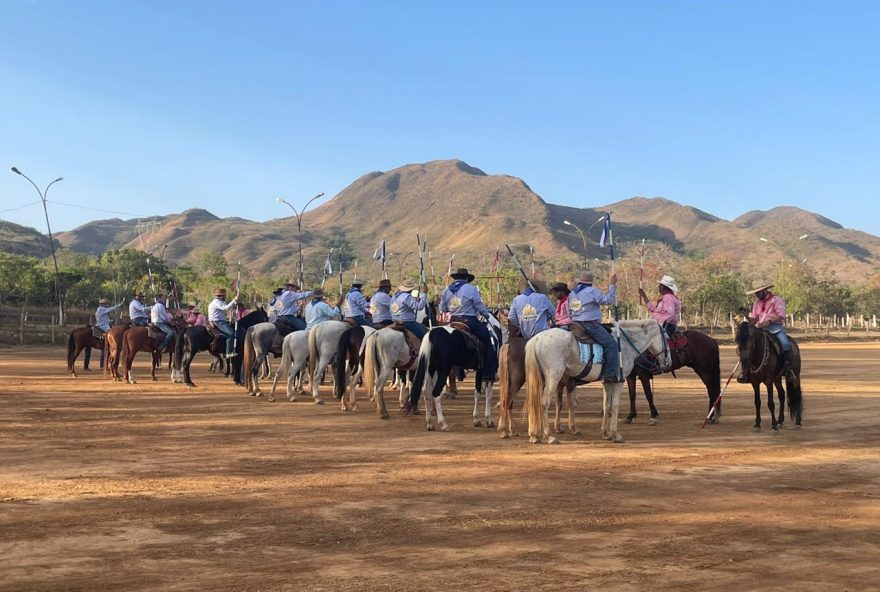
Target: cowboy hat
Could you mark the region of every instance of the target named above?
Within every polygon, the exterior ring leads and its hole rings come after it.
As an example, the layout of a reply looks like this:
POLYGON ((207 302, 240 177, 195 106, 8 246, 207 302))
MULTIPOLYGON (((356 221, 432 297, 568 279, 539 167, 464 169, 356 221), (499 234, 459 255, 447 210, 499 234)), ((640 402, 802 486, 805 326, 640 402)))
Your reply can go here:
POLYGON ((110 301, 106 298, 101 298, 98 303, 100 305, 109 305, 110 303, 110 301))
POLYGON ((459 280, 465 280, 468 282, 472 282, 476 277, 468 271, 467 268, 458 268, 455 272, 450 274, 451 278, 459 280))
POLYGON ((522 292, 528 287, 532 287, 538 293, 546 294, 546 287, 545 283, 540 280, 536 279, 527 280, 523 277, 519 282, 519 287, 522 292))
POLYGON ((322 298, 324 297, 324 293, 323 289, 319 288, 318 288, 313 291, 312 297, 315 298, 322 298))
POLYGON ((217 296, 221 296, 225 297, 227 294, 227 292, 225 288, 220 288, 215 290, 214 295, 217 296))
POLYGON ((392 284, 390 279, 382 279, 376 287, 376 288, 380 288, 380 289, 384 287, 391 288, 392 284))
POLYGON ((292 280, 291 280, 287 282, 286 286, 291 286, 295 288, 299 289, 300 287, 298 283, 292 280))
POLYGON ((354 288, 358 288, 363 286, 363 281, 361 281, 357 280, 359 281, 354 281, 351 283, 351 287, 354 288))
POLYGON ((550 290, 555 292, 556 291, 568 293, 571 292, 567 284, 563 282, 558 282, 553 285, 550 290))
POLYGON ((141 298, 145 295, 144 294, 142 290, 137 290, 134 295, 136 299, 137 298, 141 298))
POLYGON ((659 281, 658 283, 668 288, 674 292, 679 292, 679 289, 673 277, 668 275, 664 275, 659 281))
POLYGON ((398 287, 399 292, 410 292, 416 289, 416 285, 411 279, 405 279, 398 287))
POLYGON ((746 292, 747 295, 752 295, 763 290, 766 290, 774 286, 773 284, 765 281, 757 281, 753 283, 752 289, 746 292))
POLYGON ((589 284, 593 283, 594 279, 594 273, 591 271, 583 271, 575 283, 580 283, 589 284))

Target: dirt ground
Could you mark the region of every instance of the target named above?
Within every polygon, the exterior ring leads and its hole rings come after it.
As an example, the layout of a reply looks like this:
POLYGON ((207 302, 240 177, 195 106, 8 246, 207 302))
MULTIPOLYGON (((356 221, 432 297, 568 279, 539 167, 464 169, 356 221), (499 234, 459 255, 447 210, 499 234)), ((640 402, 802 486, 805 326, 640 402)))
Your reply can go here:
MULTIPOLYGON (((170 383, 164 371, 159 382, 129 386, 106 382, 96 371, 74 380, 67 377, 61 349, 3 349, 0 359, 0 590, 241 590, 245 591, 352 590, 789 590, 880 590, 880 424, 876 378, 880 372, 880 344, 803 345, 806 416, 803 429, 771 434, 766 410, 764 432, 754 433, 751 387, 731 384, 722 424, 701 430, 706 394, 691 371, 656 379, 660 424, 649 427, 643 398, 637 423, 620 427, 628 442, 614 445, 599 439, 601 400, 597 386, 580 387, 579 436, 564 435, 560 446, 531 446, 523 437, 503 442, 494 430, 470 427, 472 400, 467 394, 445 404, 452 431, 426 433, 422 416, 379 420, 367 400, 354 413, 342 413, 335 404, 257 400, 206 371, 207 358, 197 359, 194 390, 170 383)), ((733 366, 733 349, 724 347, 724 376, 733 366)), ((145 379, 146 357, 135 361, 145 379)))

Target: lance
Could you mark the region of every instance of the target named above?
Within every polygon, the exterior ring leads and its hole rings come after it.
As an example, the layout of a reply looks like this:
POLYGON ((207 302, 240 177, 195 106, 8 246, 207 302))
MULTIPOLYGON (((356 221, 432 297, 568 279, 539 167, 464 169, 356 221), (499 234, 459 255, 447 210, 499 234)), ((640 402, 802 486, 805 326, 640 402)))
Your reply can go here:
POLYGON ((536 292, 538 292, 525 272, 509 245, 510 244, 505 243, 505 247, 512 258, 518 270, 526 281, 531 289, 536 292))
MULTIPOLYGON (((427 248, 427 240, 422 241, 420 236, 417 232, 417 244, 419 257, 420 273, 420 284, 419 289, 421 295, 421 287, 427 285, 427 281, 424 262, 424 253, 427 248)), ((433 322, 431 318, 431 314, 426 309, 426 314, 428 321, 429 330, 433 328, 433 322)), ((426 300, 428 296, 426 293, 426 300)))
POLYGON ((341 296, 343 293, 343 267, 342 250, 340 250, 339 255, 339 259, 338 263, 339 269, 339 295, 341 296))
MULTIPOLYGON (((645 245, 645 239, 643 238, 641 243, 640 254, 639 286, 640 294, 643 289, 644 267, 645 245)), ((641 296, 638 301, 638 314, 641 319, 642 316, 642 309, 641 296)))
MULTIPOLYGON (((233 352, 237 354, 237 343, 239 319, 238 310, 238 303, 237 299, 233 311, 235 321, 234 325, 233 352)), ((241 269, 241 262, 239 259, 238 266, 238 270, 236 284, 236 299, 240 293, 241 269)))
MULTIPOLYGON (((606 212, 606 219, 608 234, 608 243, 610 248, 611 264, 611 269, 612 275, 615 275, 615 250, 613 240, 613 232, 611 222, 611 212, 606 212)), ((617 330, 617 335, 618 357, 621 350, 621 343, 619 322, 620 320, 619 308, 616 288, 613 307, 615 327, 617 330)), ((618 378, 623 382, 623 372, 621 364, 618 363, 618 378)))
POLYGON ((151 271, 150 260, 149 254, 146 259, 146 262, 152 293, 155 301, 156 295, 156 289, 154 279, 151 271))
POLYGON ((724 388, 722 388, 715 402, 709 412, 700 429, 707 427, 706 426, 716 412, 716 410, 720 403, 723 395, 725 392, 742 361, 738 361, 732 372, 726 382, 724 388))
POLYGON ((434 269, 432 255, 431 251, 428 251, 428 256, 429 264, 431 272, 431 287, 433 287, 436 282, 435 270, 434 269))
POLYGON ((357 280, 358 265, 358 261, 357 258, 354 262, 353 273, 353 281, 357 280))
MULTIPOLYGON (((328 272, 328 265, 330 268, 330 272, 332 275, 332 266, 331 262, 333 250, 332 247, 329 252, 324 266, 322 270, 322 277, 321 288, 324 289, 327 278, 328 272)), ((300 288, 302 289, 302 285, 300 288)))

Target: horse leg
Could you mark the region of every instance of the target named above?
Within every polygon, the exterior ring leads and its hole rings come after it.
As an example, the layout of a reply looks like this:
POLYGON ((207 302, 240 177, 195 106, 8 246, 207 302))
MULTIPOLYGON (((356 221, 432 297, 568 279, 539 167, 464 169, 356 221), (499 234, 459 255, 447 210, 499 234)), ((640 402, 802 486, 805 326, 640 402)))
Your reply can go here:
POLYGON ((767 404, 771 420, 771 429, 774 434, 778 433, 777 418, 775 412, 775 402, 774 395, 773 380, 770 380, 766 385, 768 400, 767 404))
POLYGON ((192 351, 186 351, 184 355, 183 364, 183 368, 184 380, 185 384, 191 387, 197 386, 192 382, 190 370, 191 365, 194 355, 192 351))
POLYGON ((131 368, 133 364, 133 360, 136 353, 132 351, 133 347, 128 350, 128 353, 124 361, 124 375, 125 381, 129 384, 135 384, 136 382, 131 372, 131 368))
POLYGON ((439 427, 440 431, 449 431, 449 427, 443 414, 442 405, 442 383, 437 379, 430 392, 431 396, 432 396, 437 416, 437 424, 439 427))
POLYGON ((761 408, 760 387, 760 383, 752 383, 754 391, 754 400, 756 412, 756 417, 754 427, 754 431, 760 431, 761 427, 761 408))
POLYGON ((624 422, 630 425, 637 416, 636 403, 636 395, 635 372, 626 377, 626 383, 627 385, 630 403, 630 409, 629 413, 625 419, 624 422))
POLYGON ((778 396, 779 406, 779 411, 777 419, 777 423, 779 428, 783 427, 785 416, 785 403, 786 393, 783 386, 781 377, 777 377, 775 381, 775 385, 778 396))
POLYGON ((492 417, 492 404, 494 381, 483 381, 483 395, 485 400, 484 411, 484 415, 486 422, 486 428, 495 428, 496 425, 492 417))
POLYGON ((162 353, 160 352, 153 352, 152 356, 151 373, 151 381, 158 381, 156 374, 156 369, 161 367, 162 353))
MULTIPOLYGON (((384 400, 384 390, 387 379, 385 367, 383 366, 379 372, 375 374, 373 384, 371 395, 375 400, 377 412, 380 419, 388 419, 389 415, 384 400)), ((397 374, 393 368, 392 370, 392 376, 397 374)))
POLYGON ((561 411, 563 399, 563 388, 562 383, 556 386, 555 407, 555 416, 553 426, 553 431, 557 434, 561 434, 565 432, 561 427, 561 411))
POLYGON ((576 428, 575 417, 575 390, 576 388, 573 380, 569 380, 565 386, 568 406, 568 420, 569 430, 571 434, 576 435, 580 433, 576 428))
POLYGON ((324 401, 320 398, 319 387, 322 382, 322 378, 328 364, 328 361, 321 359, 320 354, 316 365, 314 374, 311 379, 311 386, 313 399, 316 405, 323 405, 324 401))
POLYGON ((603 384, 603 436, 616 443, 621 443, 625 441, 619 433, 617 428, 620 402, 620 394, 622 390, 622 385, 617 383, 603 384))
POLYGON ((651 377, 647 373, 639 375, 639 379, 642 385, 647 401, 649 405, 651 418, 649 420, 649 425, 655 425, 658 423, 659 413, 654 403, 654 396, 651 381, 651 377))
POLYGON ((436 428, 433 423, 432 414, 432 410, 435 406, 436 400, 433 395, 435 380, 440 383, 440 378, 445 375, 441 374, 433 378, 429 372, 426 372, 423 388, 425 403, 426 425, 427 431, 434 431, 436 428))
POLYGON ((480 396, 481 394, 480 387, 482 385, 475 383, 474 397, 473 420, 473 427, 481 427, 481 423, 478 412, 480 396))

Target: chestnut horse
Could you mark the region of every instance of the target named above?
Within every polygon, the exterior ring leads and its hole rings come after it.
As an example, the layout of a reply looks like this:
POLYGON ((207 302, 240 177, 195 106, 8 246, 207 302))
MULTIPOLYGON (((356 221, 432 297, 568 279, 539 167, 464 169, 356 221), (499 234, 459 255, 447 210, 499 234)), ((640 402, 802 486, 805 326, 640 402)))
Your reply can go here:
POLYGON ((115 382, 120 379, 118 371, 122 346, 123 337, 130 328, 130 324, 121 324, 110 328, 104 337, 104 348, 105 356, 104 375, 107 376, 109 372, 115 382))
POLYGON ((135 355, 142 350, 152 354, 151 368, 151 377, 153 381, 158 380, 155 373, 157 367, 161 362, 162 353, 171 353, 173 362, 171 377, 173 382, 181 382, 183 377, 179 377, 183 343, 181 337, 186 328, 186 323, 180 314, 174 314, 172 321, 172 326, 175 331, 175 335, 164 352, 157 351, 164 336, 163 332, 147 327, 133 327, 123 334, 123 344, 120 358, 124 365, 124 378, 130 385, 135 383, 131 373, 131 368, 135 355), (158 335, 151 337, 151 331, 158 335))
POLYGON ((74 368, 76 360, 85 347, 98 348, 103 348, 102 340, 94 336, 92 326, 85 326, 73 330, 69 333, 67 348, 67 365, 68 371, 72 376, 76 377, 77 375, 74 368))

